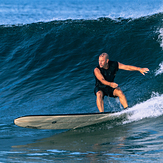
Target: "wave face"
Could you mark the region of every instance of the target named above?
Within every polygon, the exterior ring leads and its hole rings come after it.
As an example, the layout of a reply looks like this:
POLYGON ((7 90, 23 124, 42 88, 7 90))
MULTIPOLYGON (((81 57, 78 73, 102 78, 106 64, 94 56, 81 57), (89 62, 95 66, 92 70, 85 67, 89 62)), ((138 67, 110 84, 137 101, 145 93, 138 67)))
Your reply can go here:
MULTIPOLYGON (((130 72, 119 70, 115 80, 124 92, 131 107, 138 103, 151 98, 153 92, 162 94, 162 60, 162 22, 163 14, 159 13, 151 16, 134 19, 119 19, 115 20, 108 18, 100 18, 96 20, 75 20, 55 21, 44 23, 35 23, 27 25, 17 26, 0 26, 1 43, 0 45, 1 53, 0 57, 1 61, 0 80, 1 101, 0 105, 1 110, 14 112, 14 116, 17 115, 37 113, 58 113, 93 112, 97 111, 95 101, 95 97, 93 92, 95 80, 93 74, 93 69, 98 65, 98 56, 103 52, 107 52, 111 60, 115 60, 124 64, 128 64, 143 67, 147 67, 151 70, 145 77, 137 72, 130 72)), ((110 99, 107 102, 106 111, 112 109, 119 108, 119 104, 114 100, 110 99)))

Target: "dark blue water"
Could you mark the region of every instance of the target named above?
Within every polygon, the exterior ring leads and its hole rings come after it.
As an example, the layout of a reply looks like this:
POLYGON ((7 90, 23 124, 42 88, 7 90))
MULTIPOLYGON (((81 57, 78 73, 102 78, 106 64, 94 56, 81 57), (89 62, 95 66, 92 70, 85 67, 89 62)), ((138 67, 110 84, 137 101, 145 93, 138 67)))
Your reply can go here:
MULTIPOLYGON (((92 1, 74 0, 56 1, 49 0, 45 1, 17 1, 0 1, 0 68, 0 138, 0 162, 108 162, 163 162, 163 129, 162 125, 163 121, 163 81, 162 77, 163 71, 163 12, 162 1, 157 0, 143 1, 102 1, 98 0, 92 1), (114 120, 106 123, 88 127, 81 129, 68 131, 58 130, 38 130, 21 128, 14 125, 13 120, 18 117, 31 114, 45 114, 78 113, 98 112, 96 105, 96 98, 93 92, 95 81, 93 74, 93 69, 98 65, 98 56, 103 52, 108 52, 110 59, 126 64, 149 68, 150 72, 144 76, 137 72, 130 72, 119 70, 115 79, 127 97, 130 108, 133 114, 124 119, 118 121, 114 120)), ((110 98, 105 98, 105 111, 121 111, 122 108, 118 100, 110 98)))

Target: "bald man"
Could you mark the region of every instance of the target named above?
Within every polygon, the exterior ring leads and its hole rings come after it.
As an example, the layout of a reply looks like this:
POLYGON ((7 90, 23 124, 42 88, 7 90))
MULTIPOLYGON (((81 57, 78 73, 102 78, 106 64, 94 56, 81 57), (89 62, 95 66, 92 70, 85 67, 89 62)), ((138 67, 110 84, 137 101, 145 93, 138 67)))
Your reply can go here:
POLYGON ((106 53, 102 53, 99 57, 99 64, 94 70, 94 74, 96 79, 96 83, 95 87, 94 92, 97 98, 96 99, 96 103, 98 108, 100 112, 104 112, 104 100, 103 102, 104 96, 115 97, 119 97, 120 102, 124 108, 124 109, 128 108, 128 105, 127 100, 124 94, 120 88, 119 88, 117 83, 114 82, 114 79, 117 71, 120 69, 131 71, 138 71, 144 75, 150 70, 147 68, 143 68, 127 65, 114 61, 109 60, 109 55, 106 53))

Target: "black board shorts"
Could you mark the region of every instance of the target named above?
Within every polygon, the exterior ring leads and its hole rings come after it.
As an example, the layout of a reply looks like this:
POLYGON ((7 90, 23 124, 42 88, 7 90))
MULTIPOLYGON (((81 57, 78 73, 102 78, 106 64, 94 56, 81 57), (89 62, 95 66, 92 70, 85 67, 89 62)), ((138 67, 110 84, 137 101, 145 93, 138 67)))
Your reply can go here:
POLYGON ((118 96, 114 96, 113 93, 116 88, 114 88, 107 86, 103 88, 101 87, 97 87, 97 85, 94 89, 95 96, 98 91, 102 91, 104 95, 105 96, 114 97, 114 98, 118 96))

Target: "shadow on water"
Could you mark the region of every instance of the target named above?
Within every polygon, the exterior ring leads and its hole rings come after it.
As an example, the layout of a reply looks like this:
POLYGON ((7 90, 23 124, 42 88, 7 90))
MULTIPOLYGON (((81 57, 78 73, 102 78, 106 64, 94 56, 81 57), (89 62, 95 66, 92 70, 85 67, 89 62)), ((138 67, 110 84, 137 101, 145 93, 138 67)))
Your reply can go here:
POLYGON ((132 122, 127 124, 118 123, 114 121, 107 123, 100 124, 79 129, 64 131, 60 133, 47 138, 45 138, 38 140, 34 143, 28 144, 27 145, 13 146, 10 154, 9 155, 10 159, 25 161, 31 161, 36 162, 41 159, 43 163, 45 160, 52 161, 60 161, 69 162, 78 160, 85 161, 93 162, 104 161, 129 162, 137 160, 144 160, 145 158, 150 160, 154 159, 156 151, 157 153, 157 161, 163 159, 162 154, 161 146, 163 145, 163 136, 162 138, 163 130, 161 132, 160 129, 162 122, 162 116, 155 118, 147 118, 136 122, 132 122))
POLYGON ((66 131, 63 132, 47 138, 41 139, 34 143, 25 145, 15 146, 13 147, 12 152, 17 153, 17 157, 21 157, 24 162, 27 158, 24 157, 24 155, 28 156, 28 158, 36 160, 36 157, 39 157, 40 159, 45 158, 49 160, 62 160, 64 161, 65 159, 70 161, 80 159, 84 161, 88 161, 89 160, 94 161, 98 161, 99 157, 103 157, 103 154, 110 153, 110 152, 116 154, 115 156, 119 158, 119 154, 123 152, 122 151, 121 147, 124 145, 124 141, 127 133, 128 127, 119 125, 120 126, 114 126, 107 123, 102 123, 104 124, 96 125, 79 129, 72 130, 66 131))

